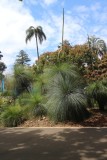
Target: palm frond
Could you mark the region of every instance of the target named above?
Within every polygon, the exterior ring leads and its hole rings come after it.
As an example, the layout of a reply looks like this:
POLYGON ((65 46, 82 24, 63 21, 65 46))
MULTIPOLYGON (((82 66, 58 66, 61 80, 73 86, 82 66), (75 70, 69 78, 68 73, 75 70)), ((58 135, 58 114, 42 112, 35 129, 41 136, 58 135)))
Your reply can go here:
POLYGON ((26 39, 25 40, 27 44, 28 39, 30 41, 32 37, 33 37, 35 32, 34 33, 34 29, 32 29, 32 26, 30 27, 26 30, 26 39))
POLYGON ((46 36, 42 29, 42 27, 40 28, 41 27, 37 28, 37 32, 36 33, 38 37, 38 39, 40 43, 41 45, 44 39, 45 40, 46 40, 46 36))

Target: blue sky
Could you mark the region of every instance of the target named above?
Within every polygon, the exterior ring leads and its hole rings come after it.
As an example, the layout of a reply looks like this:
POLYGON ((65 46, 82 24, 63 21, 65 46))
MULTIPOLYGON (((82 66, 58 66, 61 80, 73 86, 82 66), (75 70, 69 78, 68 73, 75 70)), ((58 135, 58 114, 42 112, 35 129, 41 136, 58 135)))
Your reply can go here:
POLYGON ((87 34, 91 36, 92 35, 99 37, 107 42, 107 0, 23 0, 23 2, 16 0, 0 0, 0 22, 1 20, 0 27, 0 49, 4 56, 2 59, 6 64, 8 68, 7 67, 7 72, 9 72, 11 68, 15 61, 16 55, 18 55, 19 51, 23 49, 28 53, 31 60, 32 65, 37 58, 36 53, 35 39, 32 39, 27 45, 25 42, 26 33, 25 32, 28 27, 31 26, 37 27, 38 25, 42 26, 45 33, 47 37, 47 40, 43 42, 43 44, 39 46, 40 55, 41 54, 48 51, 52 51, 56 50, 58 45, 61 41, 61 37, 62 15, 62 10, 64 6, 65 12, 65 26, 64 39, 68 39, 71 44, 83 44, 87 39, 87 34))

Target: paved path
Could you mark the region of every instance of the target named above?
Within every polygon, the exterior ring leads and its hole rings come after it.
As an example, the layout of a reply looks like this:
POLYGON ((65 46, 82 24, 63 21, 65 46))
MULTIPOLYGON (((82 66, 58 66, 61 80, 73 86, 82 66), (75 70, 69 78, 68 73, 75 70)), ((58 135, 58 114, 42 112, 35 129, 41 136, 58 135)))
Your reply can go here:
POLYGON ((0 160, 107 160, 107 128, 3 128, 5 129, 0 129, 0 160))

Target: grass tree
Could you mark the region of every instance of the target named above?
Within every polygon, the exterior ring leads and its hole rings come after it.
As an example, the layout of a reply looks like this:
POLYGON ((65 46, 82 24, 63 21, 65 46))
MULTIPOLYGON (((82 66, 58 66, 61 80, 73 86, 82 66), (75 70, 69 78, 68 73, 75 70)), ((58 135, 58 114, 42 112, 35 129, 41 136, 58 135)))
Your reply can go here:
POLYGON ((31 91, 31 87, 32 83, 34 80, 34 76, 32 71, 31 68, 27 67, 28 66, 25 67, 21 65, 15 65, 14 68, 14 74, 15 82, 14 83, 15 87, 13 88, 15 88, 15 92, 17 93, 14 93, 18 95, 24 92, 25 91, 30 92, 31 91))
POLYGON ((41 26, 37 26, 36 28, 32 26, 30 26, 26 31, 26 43, 27 43, 29 39, 29 41, 33 38, 31 37, 35 37, 36 41, 37 55, 39 60, 39 52, 38 45, 38 41, 39 41, 41 45, 44 39, 45 40, 46 40, 46 36, 44 32, 43 31, 42 27, 41 26))
POLYGON ((48 115, 55 121, 65 121, 67 120, 80 121, 84 119, 90 115, 86 109, 87 103, 86 98, 83 91, 84 85, 82 80, 76 68, 67 64, 63 64, 61 65, 52 67, 52 68, 47 70, 46 72, 48 81, 47 99, 46 107, 48 111, 48 115))
POLYGON ((95 100, 98 104, 100 110, 103 111, 104 111, 105 107, 107 104, 107 79, 102 79, 104 80, 94 82, 94 83, 89 84, 89 85, 86 89, 86 93, 90 99, 90 103, 92 100, 95 100))

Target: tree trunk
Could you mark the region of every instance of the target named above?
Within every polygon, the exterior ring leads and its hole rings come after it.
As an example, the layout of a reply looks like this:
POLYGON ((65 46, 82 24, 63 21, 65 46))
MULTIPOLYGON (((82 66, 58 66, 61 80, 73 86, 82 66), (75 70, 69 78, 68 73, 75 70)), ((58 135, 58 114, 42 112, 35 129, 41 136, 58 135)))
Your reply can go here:
POLYGON ((62 29, 62 53, 63 51, 63 44, 64 32, 64 7, 63 9, 63 16, 62 29))
POLYGON ((38 46, 37 35, 35 35, 36 41, 37 53, 38 59, 39 61, 39 53, 38 46))

